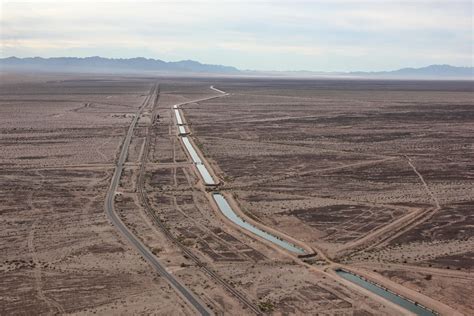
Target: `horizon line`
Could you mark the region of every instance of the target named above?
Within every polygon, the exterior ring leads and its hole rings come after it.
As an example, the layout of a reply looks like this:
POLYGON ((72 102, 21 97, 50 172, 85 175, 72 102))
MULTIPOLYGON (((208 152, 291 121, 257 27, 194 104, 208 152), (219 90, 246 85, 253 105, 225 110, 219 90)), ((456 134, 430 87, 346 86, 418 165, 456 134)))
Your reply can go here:
POLYGON ((242 72, 257 72, 270 73, 275 72, 279 73, 292 72, 305 72, 333 74, 342 73, 346 73, 348 74, 362 72, 367 73, 390 72, 407 69, 417 70, 433 66, 447 66, 455 68, 461 68, 474 69, 473 65, 467 65, 459 66, 446 63, 434 64, 430 64, 423 66, 404 66, 396 69, 370 70, 332 70, 328 71, 303 69, 283 70, 269 70, 247 69, 242 69, 231 65, 211 63, 205 63, 195 59, 169 60, 167 61, 157 57, 146 57, 142 56, 128 57, 106 57, 98 55, 93 55, 81 57, 82 56, 34 56, 20 57, 13 55, 6 57, 0 56, 0 60, 12 58, 21 59, 36 59, 34 58, 47 59, 74 58, 79 59, 97 58, 113 60, 121 60, 142 59, 156 61, 161 61, 165 63, 176 63, 189 61, 192 62, 196 62, 202 65, 210 65, 215 66, 230 67, 242 72))

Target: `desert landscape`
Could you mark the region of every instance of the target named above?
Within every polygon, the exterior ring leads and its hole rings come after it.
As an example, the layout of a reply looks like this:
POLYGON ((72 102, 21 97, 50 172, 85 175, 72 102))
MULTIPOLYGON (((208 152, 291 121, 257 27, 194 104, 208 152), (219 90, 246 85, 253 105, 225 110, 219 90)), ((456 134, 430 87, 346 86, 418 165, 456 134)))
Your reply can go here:
POLYGON ((187 0, 173 1, 4 0, 0 10, 0 316, 60 315, 271 316, 474 316, 474 111, 473 0, 299 1, 280 0, 248 1, 187 0))
POLYGON ((343 277, 346 272, 390 291, 419 308, 423 315, 471 315, 474 309, 470 297, 473 291, 473 179, 474 93, 471 81, 316 80, 239 78, 209 78, 60 74, 50 75, 3 74, 0 89, 0 176, 1 216, 0 309, 6 314, 127 314, 192 315, 197 314, 348 315, 390 315, 411 314, 408 308, 343 277), (247 228, 224 213, 215 196, 220 196, 247 228))

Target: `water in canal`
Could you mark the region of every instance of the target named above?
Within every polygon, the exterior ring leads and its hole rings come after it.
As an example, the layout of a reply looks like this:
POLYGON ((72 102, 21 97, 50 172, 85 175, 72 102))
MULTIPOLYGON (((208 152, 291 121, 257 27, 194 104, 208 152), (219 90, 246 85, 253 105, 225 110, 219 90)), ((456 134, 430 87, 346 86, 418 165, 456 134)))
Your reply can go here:
POLYGON ((183 123, 181 116, 178 109, 175 109, 175 115, 177 120, 177 124, 180 125, 184 124, 183 123))
POLYGON ((336 270, 337 274, 345 279, 354 283, 364 288, 400 306, 417 315, 426 316, 433 316, 437 315, 437 314, 421 306, 406 299, 386 290, 379 286, 370 282, 369 282, 358 276, 343 270, 336 270))
POLYGON ((196 164, 196 166, 204 181, 206 185, 214 185, 216 184, 209 172, 204 164, 196 164))
POLYGON ((185 135, 186 134, 186 130, 184 126, 178 126, 179 130, 179 134, 181 135, 185 135))
POLYGON ((202 164, 202 162, 199 156, 190 142, 188 138, 189 137, 182 137, 183 142, 194 163, 198 164, 202 164))
POLYGON ((222 213, 230 220, 236 224, 249 231, 283 248, 295 253, 299 255, 306 253, 302 248, 298 247, 293 244, 281 239, 262 230, 250 224, 237 215, 232 209, 224 197, 220 194, 214 192, 213 197, 222 213))

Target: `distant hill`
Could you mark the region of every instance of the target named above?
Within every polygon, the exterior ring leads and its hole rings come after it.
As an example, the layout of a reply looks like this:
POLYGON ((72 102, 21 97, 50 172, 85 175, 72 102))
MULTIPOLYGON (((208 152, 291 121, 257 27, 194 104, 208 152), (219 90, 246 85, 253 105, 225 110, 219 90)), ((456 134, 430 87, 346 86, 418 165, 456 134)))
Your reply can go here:
POLYGON ((196 61, 188 60, 173 62, 167 62, 157 59, 149 59, 141 57, 126 59, 120 59, 106 58, 94 56, 94 57, 79 58, 73 57, 41 58, 42 57, 24 58, 11 57, 0 59, 0 68, 6 70, 31 70, 55 72, 111 72, 115 73, 122 72, 154 72, 177 73, 201 73, 230 74, 237 73, 240 71, 233 67, 219 65, 203 64, 196 61))
POLYGON ((399 77, 406 78, 411 77, 415 78, 432 77, 438 78, 442 77, 459 78, 474 78, 474 67, 458 67, 447 65, 430 65, 430 66, 419 68, 404 68, 397 70, 391 71, 369 72, 350 72, 349 75, 363 76, 392 77, 399 77))
POLYGON ((252 75, 262 75, 282 77, 291 77, 310 78, 314 77, 327 78, 356 78, 379 79, 449 79, 474 80, 474 67, 459 67, 447 65, 430 65, 430 66, 419 68, 404 68, 397 70, 389 71, 367 72, 363 71, 347 72, 320 72, 300 70, 301 71, 269 71, 265 72, 253 71, 245 71, 245 74, 252 75))
POLYGON ((191 60, 186 60, 175 62, 168 62, 158 59, 149 59, 141 57, 126 59, 103 58, 95 56, 83 58, 69 57, 45 58, 38 57, 26 58, 11 57, 0 59, 0 70, 13 70, 59 72, 85 72, 108 73, 142 73, 187 74, 206 74, 229 75, 258 76, 285 77, 309 77, 365 78, 424 79, 467 79, 474 80, 474 67, 458 67, 447 65, 432 65, 420 68, 406 68, 390 71, 368 72, 361 71, 353 72, 328 72, 302 71, 272 71, 242 70, 229 66, 206 64, 191 60))

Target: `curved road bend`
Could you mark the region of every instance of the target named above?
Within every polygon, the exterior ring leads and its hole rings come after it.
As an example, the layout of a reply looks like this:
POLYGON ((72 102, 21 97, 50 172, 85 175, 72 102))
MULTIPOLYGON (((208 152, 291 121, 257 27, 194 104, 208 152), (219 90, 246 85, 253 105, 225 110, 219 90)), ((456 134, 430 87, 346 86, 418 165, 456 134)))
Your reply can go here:
POLYGON ((136 126, 139 117, 144 108, 157 91, 157 84, 152 90, 147 98, 135 114, 129 128, 125 139, 123 142, 119 158, 117 162, 110 186, 107 193, 105 203, 105 210, 108 218, 122 234, 132 245, 152 266, 160 275, 168 281, 171 285, 199 314, 208 316, 212 314, 207 307, 187 288, 179 282, 176 278, 166 271, 164 267, 145 245, 128 229, 118 216, 114 208, 114 201, 115 195, 121 176, 123 170, 123 166, 127 157, 129 147, 135 126, 136 126))

